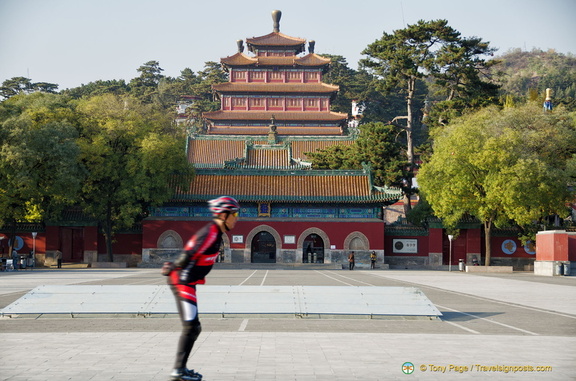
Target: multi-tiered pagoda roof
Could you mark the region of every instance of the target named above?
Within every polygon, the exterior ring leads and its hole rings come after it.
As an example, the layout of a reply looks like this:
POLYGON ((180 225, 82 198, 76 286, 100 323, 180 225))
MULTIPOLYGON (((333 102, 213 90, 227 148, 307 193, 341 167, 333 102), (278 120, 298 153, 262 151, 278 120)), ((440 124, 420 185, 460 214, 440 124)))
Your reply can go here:
POLYGON ((277 11, 273 15, 275 25, 273 32, 263 36, 245 39, 250 54, 244 54, 244 41, 238 41, 238 53, 221 59, 221 64, 229 73, 229 82, 213 85, 213 89, 221 101, 221 110, 202 114, 207 122, 207 133, 213 135, 255 135, 267 133, 270 119, 274 117, 278 135, 305 136, 310 135, 321 136, 344 135, 343 127, 349 115, 330 111, 330 104, 338 91, 338 86, 322 83, 322 75, 328 70, 331 60, 314 53, 315 42, 310 40, 307 54, 299 55, 305 52, 306 39, 285 35, 279 31, 279 21, 281 13, 277 11))

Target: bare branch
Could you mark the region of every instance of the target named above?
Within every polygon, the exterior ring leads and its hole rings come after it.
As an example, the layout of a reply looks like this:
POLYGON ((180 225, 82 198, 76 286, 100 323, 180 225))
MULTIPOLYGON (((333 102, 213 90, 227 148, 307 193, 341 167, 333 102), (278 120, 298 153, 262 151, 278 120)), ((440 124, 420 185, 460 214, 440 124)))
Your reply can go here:
POLYGON ((395 122, 398 120, 403 120, 401 119, 407 120, 408 118, 408 116, 398 116, 393 119, 393 120, 388 122, 389 125, 394 125, 392 126, 398 127, 405 130, 409 130, 409 128, 399 124, 395 122))

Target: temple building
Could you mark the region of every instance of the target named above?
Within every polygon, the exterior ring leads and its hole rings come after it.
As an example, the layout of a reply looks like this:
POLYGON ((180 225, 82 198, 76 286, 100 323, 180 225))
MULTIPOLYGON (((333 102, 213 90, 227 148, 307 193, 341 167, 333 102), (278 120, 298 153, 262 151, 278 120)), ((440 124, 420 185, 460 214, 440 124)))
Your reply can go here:
POLYGON ((241 202, 240 223, 224 238, 223 261, 237 263, 344 263, 350 250, 366 256, 374 249, 383 260, 384 252, 384 234, 383 207, 397 201, 401 197, 400 190, 373 186, 370 167, 359 170, 313 170, 305 153, 337 144, 350 145, 356 137, 347 134, 348 115, 331 111, 329 106, 340 88, 323 82, 323 76, 329 69, 331 60, 314 53, 315 43, 304 39, 289 36, 280 32, 280 11, 273 11, 273 32, 262 36, 237 41, 237 53, 221 59, 221 63, 229 75, 229 82, 213 85, 213 90, 221 102, 220 110, 203 114, 207 126, 204 131, 190 136, 187 147, 188 160, 196 167, 196 175, 189 188, 179 190, 170 204, 155 209, 143 225, 143 260, 155 262, 178 246, 194 231, 210 219, 205 201, 220 195, 231 195, 241 202))

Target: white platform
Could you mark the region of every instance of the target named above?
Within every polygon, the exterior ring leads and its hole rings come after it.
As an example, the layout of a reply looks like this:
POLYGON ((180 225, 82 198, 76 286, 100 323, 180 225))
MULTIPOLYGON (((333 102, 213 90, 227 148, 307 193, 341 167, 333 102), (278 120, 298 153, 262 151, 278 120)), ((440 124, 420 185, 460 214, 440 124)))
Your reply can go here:
MULTIPOLYGON (((218 315, 224 317, 251 315, 279 316, 288 315, 303 317, 352 316, 375 318, 391 316, 421 316, 434 318, 442 315, 439 311, 419 289, 414 287, 276 286, 197 286, 198 306, 200 315, 218 315)), ((83 314, 128 314, 142 316, 176 314, 177 312, 173 295, 168 286, 106 285, 97 286, 91 285, 38 286, 10 305, 0 311, 0 315, 51 314, 65 314, 72 317, 83 314)))

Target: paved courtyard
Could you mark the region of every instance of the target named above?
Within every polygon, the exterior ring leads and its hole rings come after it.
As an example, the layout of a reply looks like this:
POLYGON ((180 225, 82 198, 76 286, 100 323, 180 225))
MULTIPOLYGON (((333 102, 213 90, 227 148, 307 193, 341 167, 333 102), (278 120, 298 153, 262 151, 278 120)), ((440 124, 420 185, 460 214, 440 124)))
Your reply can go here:
MULTIPOLYGON (((576 379, 576 277, 539 277, 527 272, 502 275, 480 275, 442 271, 370 270, 322 270, 216 269, 209 274, 207 285, 265 287, 276 286, 330 286, 337 290, 347 287, 417 287, 443 315, 439 319, 407 316, 371 318, 366 316, 323 317, 243 315, 231 316, 201 315, 203 330, 193 350, 189 365, 204 375, 204 380, 450 380, 454 379, 559 380, 576 379)), ((0 380, 168 380, 181 324, 174 314, 142 316, 109 313, 98 315, 77 315, 43 314, 0 317, 0 380)), ((156 269, 56 269, 0 273, 0 309, 4 309, 38 286, 111 285, 128 286, 164 285, 165 280, 156 269)))

